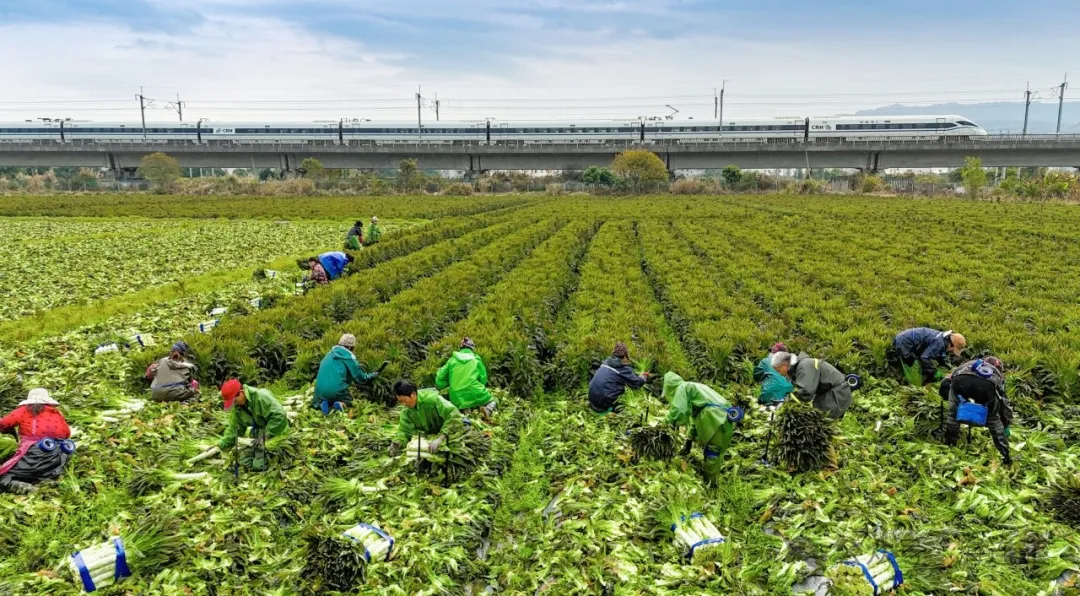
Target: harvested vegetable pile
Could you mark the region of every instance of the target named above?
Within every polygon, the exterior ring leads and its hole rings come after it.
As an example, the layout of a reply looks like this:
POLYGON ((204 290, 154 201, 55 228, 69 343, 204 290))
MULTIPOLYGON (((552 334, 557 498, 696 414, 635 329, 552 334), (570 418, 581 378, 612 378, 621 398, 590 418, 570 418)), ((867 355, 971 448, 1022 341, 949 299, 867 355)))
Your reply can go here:
POLYGON ((1061 297, 1080 290, 1059 266, 1080 256, 1080 216, 1051 206, 815 199, 679 198, 516 201, 486 213, 417 223, 362 251, 352 276, 293 298, 294 271, 115 315, 100 324, 24 344, 0 346, 0 404, 15 405, 31 387, 49 387, 77 432, 78 449, 65 475, 30 495, 0 494, 0 594, 67 596, 80 593, 67 562, 72 553, 122 535, 133 575, 103 594, 289 594, 330 592, 372 594, 791 594, 793 588, 831 579, 837 592, 864 593, 861 578, 840 566, 854 557, 887 549, 905 572, 903 594, 1068 594, 1079 567, 1080 425, 1074 400, 1079 348, 1068 324, 1080 311, 1061 297), (660 423, 667 412, 655 382, 625 394, 622 414, 598 416, 585 406, 586 381, 617 341, 626 342, 639 372, 674 370, 689 381, 707 382, 735 405, 753 404, 757 387, 748 384, 752 367, 778 339, 863 375, 866 384, 839 424, 794 401, 778 411, 771 445, 783 465, 762 465, 769 415, 753 405, 737 428, 716 487, 702 482, 703 448, 677 455, 690 430, 660 423), (965 331, 976 351, 1004 354, 1018 412, 1010 439, 1015 465, 1003 466, 984 429, 965 432, 951 449, 932 437, 941 416, 935 387, 907 388, 884 365, 889 332, 906 325, 944 323, 965 331), (472 428, 429 455, 421 438, 395 459, 387 453, 399 412, 386 397, 395 376, 410 376, 425 387, 463 336, 472 337, 489 370, 499 407, 488 422, 471 413, 472 428), (231 373, 275 392, 290 411, 291 434, 267 443, 269 471, 259 474, 233 468, 233 453, 213 451, 227 420, 212 385, 231 373), (326 416, 309 407, 311 382, 326 351, 344 331, 358 335, 357 357, 371 367, 389 359, 384 376, 355 390, 352 410, 326 416), (141 373, 179 337, 190 342, 204 378, 204 398, 188 405, 150 402, 141 373), (94 353, 97 347, 139 333, 157 337, 155 346, 94 353), (380 537, 343 534, 364 524, 376 525, 395 540, 392 557, 380 537), (961 222, 971 241, 959 249, 935 236, 961 222), (231 310, 207 335, 194 330, 214 307, 231 310), (881 209, 906 209, 911 218, 881 219, 881 209), (272 291, 281 297, 273 304, 242 306, 272 291), (970 286, 973 263, 979 263, 979 286, 970 286), (688 546, 708 542, 687 559, 688 546))

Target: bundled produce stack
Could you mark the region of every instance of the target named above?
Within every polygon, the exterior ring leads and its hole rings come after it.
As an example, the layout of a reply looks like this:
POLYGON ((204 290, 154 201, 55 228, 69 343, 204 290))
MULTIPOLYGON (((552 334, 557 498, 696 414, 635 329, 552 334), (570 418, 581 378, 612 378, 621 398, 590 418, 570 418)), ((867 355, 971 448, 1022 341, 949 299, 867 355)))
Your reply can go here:
POLYGON ((685 558, 695 564, 712 560, 716 558, 716 548, 725 542, 724 538, 716 527, 701 513, 696 512, 686 516, 681 516, 679 521, 672 523, 670 527, 675 536, 674 543, 684 554, 685 558))
POLYGON ((123 539, 114 536, 111 540, 77 552, 72 555, 69 560, 69 567, 77 582, 81 584, 85 592, 92 592, 99 588, 111 585, 116 582, 131 575, 127 562, 123 539))

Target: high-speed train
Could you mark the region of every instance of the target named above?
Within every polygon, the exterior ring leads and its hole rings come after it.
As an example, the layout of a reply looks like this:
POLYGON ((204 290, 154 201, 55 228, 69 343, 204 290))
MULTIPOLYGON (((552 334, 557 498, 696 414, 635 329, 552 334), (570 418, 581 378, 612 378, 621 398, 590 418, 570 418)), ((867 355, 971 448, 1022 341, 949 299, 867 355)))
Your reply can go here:
POLYGON ((987 132, 967 118, 957 115, 803 118, 785 118, 750 120, 725 120, 720 131, 716 122, 687 120, 638 120, 559 122, 505 122, 492 120, 424 123, 421 129, 415 122, 381 122, 344 120, 336 122, 288 123, 147 123, 144 130, 142 124, 75 121, 0 123, 0 140, 115 141, 165 140, 266 142, 271 143, 304 141, 423 142, 498 142, 502 141, 596 143, 612 141, 681 141, 799 139, 807 141, 823 138, 856 139, 894 139, 986 136, 987 132))

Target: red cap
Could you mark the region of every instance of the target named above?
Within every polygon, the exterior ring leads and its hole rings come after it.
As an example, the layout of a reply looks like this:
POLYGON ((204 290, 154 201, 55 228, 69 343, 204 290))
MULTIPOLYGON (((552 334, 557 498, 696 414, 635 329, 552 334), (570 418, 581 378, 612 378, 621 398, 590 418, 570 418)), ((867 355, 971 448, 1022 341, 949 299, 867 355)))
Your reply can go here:
POLYGON ((231 379, 222 384, 220 391, 224 401, 224 409, 229 410, 233 405, 235 399, 241 391, 242 387, 240 382, 235 379, 231 379))

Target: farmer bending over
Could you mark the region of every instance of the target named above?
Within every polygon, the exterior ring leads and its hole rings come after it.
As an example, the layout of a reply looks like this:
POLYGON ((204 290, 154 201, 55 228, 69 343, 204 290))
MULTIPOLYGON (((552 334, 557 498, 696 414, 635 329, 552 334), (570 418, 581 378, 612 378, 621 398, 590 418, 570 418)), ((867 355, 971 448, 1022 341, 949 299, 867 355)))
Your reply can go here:
POLYGON ((71 432, 62 413, 58 409, 58 402, 51 398, 47 390, 39 388, 30 391, 26 399, 18 404, 16 409, 0 420, 0 433, 14 433, 18 430, 18 445, 13 455, 0 465, 0 493, 8 492, 24 494, 35 491, 38 482, 59 477, 74 450, 74 444, 69 440, 71 432))
POLYGON ((366 239, 369 245, 380 242, 382 231, 378 223, 378 216, 372 216, 366 239))
POLYGON ((357 220, 347 233, 345 247, 346 250, 361 250, 364 242, 364 225, 361 220, 357 220))
POLYGON ((185 360, 191 348, 183 341, 177 341, 172 347, 169 355, 150 365, 147 370, 146 376, 151 380, 151 392, 152 400, 156 402, 184 402, 197 398, 199 394, 199 383, 194 378, 194 374, 197 369, 196 365, 185 360))
POLYGON ((893 358, 899 359, 906 376, 909 368, 913 367, 917 361, 920 365, 923 386, 941 377, 937 367, 946 364, 946 356, 950 353, 958 358, 966 347, 966 340, 963 335, 949 331, 944 332, 929 328, 921 327, 906 330, 896 335, 893 341, 893 358))
POLYGON ((353 352, 357 341, 355 335, 347 333, 341 336, 337 345, 331 349, 321 362, 315 383, 312 407, 319 409, 326 415, 332 410, 342 411, 353 402, 349 387, 369 381, 379 376, 379 371, 367 373, 362 369, 353 352))
POLYGON ((812 401, 814 407, 836 420, 842 419, 852 402, 852 390, 847 381, 846 375, 824 360, 811 358, 805 353, 801 353, 797 356, 786 352, 778 352, 772 355, 772 367, 780 374, 793 381, 796 397, 803 401, 812 401))
POLYGON ((756 365, 753 374, 754 381, 762 384, 759 396, 759 403, 765 406, 779 404, 790 394, 794 392, 794 387, 785 376, 777 371, 772 365, 772 356, 779 352, 788 352, 787 345, 778 342, 770 349, 770 353, 756 365))
POLYGON ((731 404, 710 387, 702 383, 688 382, 674 372, 668 372, 663 378, 663 397, 671 403, 666 421, 673 426, 687 426, 689 430, 689 437, 682 452, 685 457, 689 453, 694 442, 702 446, 704 454, 704 473, 706 480, 713 482, 718 477, 723 461, 723 456, 731 443, 735 425, 727 418, 731 404))
POLYGON ((319 261, 317 257, 310 257, 308 260, 309 272, 304 278, 305 282, 312 282, 317 285, 325 285, 329 283, 330 279, 324 267, 319 261))
POLYGON ((241 452, 240 462, 254 471, 266 470, 267 465, 265 447, 267 433, 271 437, 283 436, 290 426, 284 410, 273 394, 269 390, 243 385, 236 379, 231 379, 222 384, 221 391, 225 410, 232 410, 228 426, 218 446, 224 452, 234 447, 239 436, 246 432, 254 441, 252 449, 241 452))
POLYGON ((464 431, 464 418, 460 411, 440 395, 436 389, 424 389, 418 391, 416 385, 411 381, 402 379, 395 382, 393 390, 398 402, 404 407, 399 417, 398 429, 390 448, 390 456, 397 456, 417 433, 438 436, 428 444, 428 452, 435 453, 447 439, 448 434, 459 434, 464 431))
POLYGON ((483 416, 490 416, 496 408, 496 402, 487 388, 488 376, 486 368, 480 356, 475 353, 475 343, 467 337, 461 341, 459 351, 455 352, 438 371, 436 377, 436 387, 441 390, 448 388, 449 401, 460 410, 464 411, 483 406, 483 416))
POLYGON ((647 371, 640 375, 636 374, 631 366, 626 343, 618 342, 613 349, 612 356, 604 361, 594 375, 589 384, 589 405, 594 412, 602 414, 621 411, 621 406, 618 402, 619 397, 623 395, 627 386, 633 389, 639 389, 647 382, 650 375, 647 371))
POLYGON ((1013 410, 1006 396, 1002 362, 996 357, 991 356, 965 362, 942 381, 939 391, 942 399, 947 399, 949 404, 944 423, 945 430, 944 439, 945 445, 954 446, 959 436, 960 424, 957 419, 958 410, 962 399, 981 405, 987 409, 985 424, 1005 464, 1010 466, 1011 460, 1008 439, 1013 418, 1013 410))

